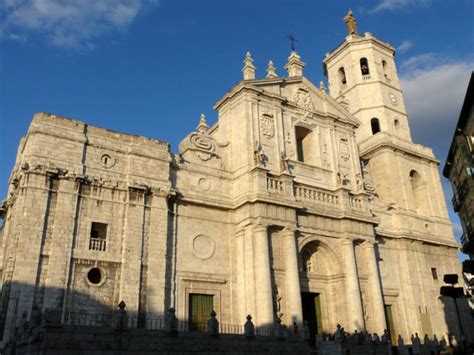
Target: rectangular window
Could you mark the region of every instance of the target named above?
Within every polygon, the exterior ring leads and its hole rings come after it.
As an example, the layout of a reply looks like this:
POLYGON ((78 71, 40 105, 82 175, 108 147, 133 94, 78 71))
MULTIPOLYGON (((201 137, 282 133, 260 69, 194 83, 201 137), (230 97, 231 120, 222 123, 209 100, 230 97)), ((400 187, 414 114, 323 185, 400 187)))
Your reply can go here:
POLYGON ((437 269, 435 268, 431 268, 431 271, 433 280, 438 280, 438 276, 437 269))
POLYGON ((105 251, 106 249, 107 228, 107 224, 104 223, 92 222, 91 226, 90 237, 89 250, 98 251, 105 251))

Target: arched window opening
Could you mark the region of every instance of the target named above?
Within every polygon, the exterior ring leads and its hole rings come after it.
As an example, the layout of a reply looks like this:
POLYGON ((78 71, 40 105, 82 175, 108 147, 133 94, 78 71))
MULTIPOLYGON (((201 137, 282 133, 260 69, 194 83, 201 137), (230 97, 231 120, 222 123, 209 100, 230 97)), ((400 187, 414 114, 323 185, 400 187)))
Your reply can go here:
POLYGON ((419 215, 423 212, 426 204, 425 193, 425 185, 420 174, 416 170, 411 170, 409 175, 412 192, 413 197, 416 211, 419 215))
POLYGON ((382 64, 383 74, 385 78, 388 78, 387 63, 385 60, 382 60, 382 64))
POLYGON ((400 121, 397 119, 395 119, 394 122, 395 130, 397 135, 399 135, 401 130, 400 121))
POLYGON ((363 76, 371 74, 370 73, 368 64, 368 60, 365 58, 361 58, 360 60, 360 64, 361 72, 363 76))
POLYGON ((312 255, 312 252, 309 250, 305 249, 302 253, 302 267, 304 272, 309 272, 310 274, 313 270, 313 267, 311 259, 312 255))
POLYGON ((371 120, 371 124, 372 134, 375 135, 375 134, 380 132, 380 123, 378 119, 379 118, 372 118, 371 120))
POLYGON ((297 156, 297 160, 301 162, 309 163, 313 162, 315 154, 314 150, 315 144, 313 144, 313 136, 314 136, 312 131, 306 128, 299 126, 295 127, 296 144, 297 156))
POLYGON ((341 84, 346 85, 347 82, 346 77, 345 71, 343 67, 340 67, 338 71, 338 75, 340 79, 341 84))

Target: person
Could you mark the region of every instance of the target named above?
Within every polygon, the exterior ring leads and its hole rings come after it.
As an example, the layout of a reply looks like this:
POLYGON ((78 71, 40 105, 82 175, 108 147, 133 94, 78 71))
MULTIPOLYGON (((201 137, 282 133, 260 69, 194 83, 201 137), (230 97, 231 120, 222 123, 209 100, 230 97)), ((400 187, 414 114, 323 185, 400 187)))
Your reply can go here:
POLYGON ((416 354, 421 354, 421 349, 420 344, 421 346, 421 341, 419 337, 418 333, 415 333, 415 335, 413 338, 412 336, 413 353, 416 354))
POLYGON ((294 335, 298 335, 299 333, 298 328, 298 324, 297 326, 296 322, 293 322, 293 331, 294 335))

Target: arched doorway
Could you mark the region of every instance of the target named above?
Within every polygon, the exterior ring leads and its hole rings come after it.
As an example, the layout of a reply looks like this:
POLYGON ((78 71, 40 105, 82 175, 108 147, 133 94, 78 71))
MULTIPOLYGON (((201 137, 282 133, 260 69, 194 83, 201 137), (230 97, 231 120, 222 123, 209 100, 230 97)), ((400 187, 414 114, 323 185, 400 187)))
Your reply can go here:
POLYGON ((308 322, 311 332, 311 337, 313 340, 316 334, 332 333, 336 327, 337 323, 343 322, 346 316, 345 307, 344 296, 341 292, 344 288, 344 279, 342 273, 341 263, 337 255, 328 244, 321 239, 314 237, 304 237, 300 246, 300 278, 303 315, 303 320, 308 322))

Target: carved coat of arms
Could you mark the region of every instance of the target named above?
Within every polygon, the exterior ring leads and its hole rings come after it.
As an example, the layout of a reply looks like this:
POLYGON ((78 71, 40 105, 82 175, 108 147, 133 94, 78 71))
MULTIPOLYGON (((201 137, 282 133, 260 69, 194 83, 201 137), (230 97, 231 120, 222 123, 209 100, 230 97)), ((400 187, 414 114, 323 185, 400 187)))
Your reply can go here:
POLYGON ((339 150, 340 156, 343 161, 348 161, 350 157, 350 152, 349 147, 348 140, 344 138, 341 138, 339 144, 339 150))
POLYGON ((275 132, 275 128, 273 116, 269 114, 263 114, 260 121, 261 131, 262 133, 265 137, 270 138, 274 137, 275 132))

